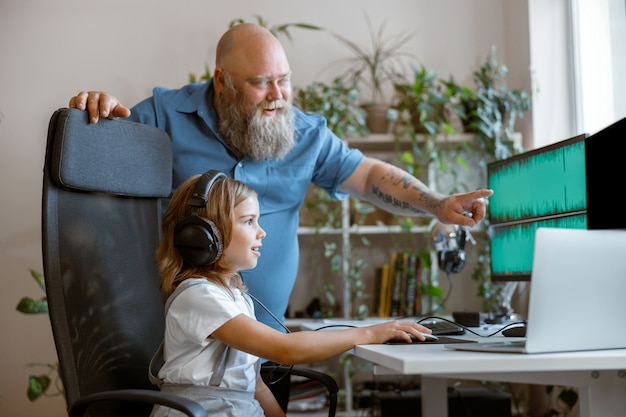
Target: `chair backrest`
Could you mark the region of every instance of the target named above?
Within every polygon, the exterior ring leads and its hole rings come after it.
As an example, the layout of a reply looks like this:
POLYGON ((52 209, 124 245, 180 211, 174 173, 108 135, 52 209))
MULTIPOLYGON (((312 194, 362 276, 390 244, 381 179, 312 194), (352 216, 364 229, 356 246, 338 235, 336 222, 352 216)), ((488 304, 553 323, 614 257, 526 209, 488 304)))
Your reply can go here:
POLYGON ((163 304, 154 252, 160 240, 161 200, 170 197, 172 166, 171 142, 167 134, 155 128, 127 121, 102 119, 96 124, 88 124, 87 112, 64 108, 56 111, 50 120, 43 178, 42 238, 44 269, 49 312, 68 409, 83 395, 108 390, 130 388, 156 389, 148 380, 148 366, 164 335, 163 304))

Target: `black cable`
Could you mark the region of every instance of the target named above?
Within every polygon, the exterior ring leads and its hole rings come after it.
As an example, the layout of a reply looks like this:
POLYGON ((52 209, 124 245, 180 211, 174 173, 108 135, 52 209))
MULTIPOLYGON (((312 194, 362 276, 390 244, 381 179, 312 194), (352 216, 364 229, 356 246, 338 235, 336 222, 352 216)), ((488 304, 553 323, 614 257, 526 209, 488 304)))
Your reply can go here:
POLYGON ((264 309, 287 333, 291 333, 291 331, 283 324, 281 320, 280 320, 257 298, 248 292, 247 293, 251 299, 264 309))
POLYGON ((431 308, 431 310, 424 314, 429 315, 430 315, 434 314, 445 306, 445 304, 450 296, 452 292, 453 285, 453 281, 450 273, 446 273, 446 277, 448 281, 449 285, 448 291, 446 292, 445 296, 441 301, 439 304, 437 309, 431 308))
POLYGON ((315 329, 315 331, 323 330, 323 329, 340 327, 343 328, 354 328, 358 327, 358 326, 346 324, 329 324, 315 329))
POLYGON ((446 273, 446 277, 448 281, 449 285, 448 291, 447 291, 445 296, 443 300, 442 300, 440 304, 440 308, 443 308, 448 299, 452 292, 453 286, 453 281, 450 273, 446 273))
MULTIPOLYGON (((270 385, 276 384, 281 381, 288 376, 294 365, 290 365, 286 371, 277 379, 273 381, 273 376, 274 372, 284 367, 283 365, 277 364, 273 366, 268 376, 270 385)), ((285 326, 281 320, 280 320, 257 298, 248 292, 247 294, 249 295, 251 299, 264 309, 288 334, 292 332, 285 326)))
POLYGON ((419 319, 416 323, 421 324, 424 322, 431 320, 439 320, 447 322, 460 327, 473 334, 480 337, 485 337, 485 338, 494 336, 506 329, 510 327, 515 327, 521 324, 526 325, 526 320, 515 322, 510 323, 506 325, 492 333, 486 335, 484 334, 480 334, 474 331, 470 328, 466 326, 460 324, 452 320, 447 319, 443 317, 437 316, 427 316, 419 319))

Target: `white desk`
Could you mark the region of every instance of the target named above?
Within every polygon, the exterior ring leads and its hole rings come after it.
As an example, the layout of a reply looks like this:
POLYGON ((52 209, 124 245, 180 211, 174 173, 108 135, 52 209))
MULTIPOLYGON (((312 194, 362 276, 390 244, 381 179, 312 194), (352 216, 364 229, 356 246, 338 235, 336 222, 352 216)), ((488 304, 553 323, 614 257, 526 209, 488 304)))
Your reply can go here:
MULTIPOLYGON (((447 378, 578 387, 579 392, 580 417, 607 417, 626 416, 626 349, 546 354, 509 354, 454 351, 446 348, 441 344, 417 345, 361 345, 351 350, 354 355, 375 364, 375 372, 381 374, 407 374, 421 375, 422 387, 422 417, 436 417, 447 416, 447 378)), ((490 341, 498 338, 492 337, 490 341)))

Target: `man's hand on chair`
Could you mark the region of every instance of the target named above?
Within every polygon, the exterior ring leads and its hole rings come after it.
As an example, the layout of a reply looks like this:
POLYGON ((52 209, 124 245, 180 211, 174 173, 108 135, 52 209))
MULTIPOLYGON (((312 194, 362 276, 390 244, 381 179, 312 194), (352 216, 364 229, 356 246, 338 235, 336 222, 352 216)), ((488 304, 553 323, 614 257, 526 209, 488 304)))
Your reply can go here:
POLYGON ((69 107, 88 111, 90 123, 97 123, 100 117, 112 119, 119 117, 127 117, 131 114, 130 109, 126 107, 115 97, 105 92, 97 91, 91 91, 87 92, 83 91, 70 99, 69 103, 69 107))

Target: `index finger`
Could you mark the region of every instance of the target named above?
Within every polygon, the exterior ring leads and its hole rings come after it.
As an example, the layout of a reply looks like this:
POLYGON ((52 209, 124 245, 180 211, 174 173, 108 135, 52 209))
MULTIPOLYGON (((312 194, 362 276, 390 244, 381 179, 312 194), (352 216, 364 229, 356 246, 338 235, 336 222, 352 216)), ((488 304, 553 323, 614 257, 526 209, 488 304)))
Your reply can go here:
POLYGON ((492 195, 493 195, 493 190, 489 189, 481 189, 467 193, 472 197, 477 199, 480 198, 486 198, 492 195))

